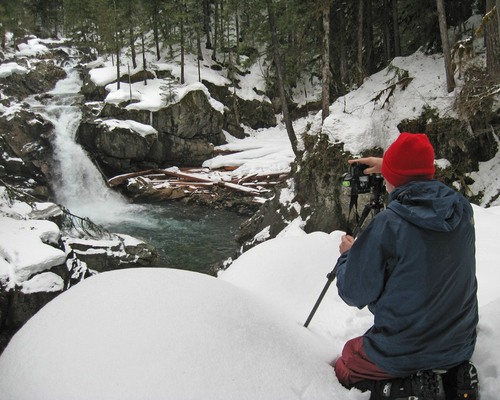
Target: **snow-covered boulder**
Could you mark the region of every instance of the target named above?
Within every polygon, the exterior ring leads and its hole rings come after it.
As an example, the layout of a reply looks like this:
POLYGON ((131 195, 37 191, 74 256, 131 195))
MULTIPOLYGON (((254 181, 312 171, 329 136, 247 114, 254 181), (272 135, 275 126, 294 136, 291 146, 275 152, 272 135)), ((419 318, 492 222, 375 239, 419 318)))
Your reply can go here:
POLYGON ((41 220, 17 220, 12 218, 0 216, 0 256, 9 263, 11 270, 11 276, 15 276, 16 284, 26 280, 31 276, 37 273, 48 270, 55 266, 64 264, 66 260, 66 256, 65 252, 56 246, 60 236, 60 231, 58 226, 54 222, 41 220))
POLYGON ((97 160, 117 172, 124 173, 134 169, 145 169, 144 165, 160 165, 164 164, 189 165, 200 164, 213 155, 213 147, 226 142, 223 132, 223 105, 211 98, 206 87, 200 84, 193 84, 175 92, 175 102, 164 104, 159 95, 163 90, 158 82, 151 82, 149 86, 155 86, 157 90, 148 100, 142 99, 144 87, 139 85, 133 92, 134 102, 123 108, 129 98, 124 99, 123 91, 109 93, 97 120, 92 112, 88 112, 78 129, 77 140, 81 145, 94 154, 97 160), (157 102, 152 101, 155 97, 157 102))

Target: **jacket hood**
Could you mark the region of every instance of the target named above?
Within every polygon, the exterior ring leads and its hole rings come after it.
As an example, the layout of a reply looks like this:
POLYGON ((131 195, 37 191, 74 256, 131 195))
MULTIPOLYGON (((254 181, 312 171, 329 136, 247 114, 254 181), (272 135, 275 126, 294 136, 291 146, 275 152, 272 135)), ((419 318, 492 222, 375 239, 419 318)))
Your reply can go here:
POLYGON ((409 222, 421 228, 435 231, 446 232, 452 231, 457 227, 464 215, 465 207, 463 197, 447 186, 436 180, 428 181, 414 181, 402 186, 396 188, 390 195, 388 209, 390 209, 409 222))

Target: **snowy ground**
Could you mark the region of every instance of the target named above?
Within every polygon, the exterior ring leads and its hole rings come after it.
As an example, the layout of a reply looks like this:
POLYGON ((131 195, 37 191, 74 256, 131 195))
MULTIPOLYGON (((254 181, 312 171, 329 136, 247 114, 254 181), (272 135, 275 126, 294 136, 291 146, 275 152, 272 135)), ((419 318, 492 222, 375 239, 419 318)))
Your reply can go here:
MULTIPOLYGON (((336 381, 329 363, 337 357, 347 339, 361 334, 372 324, 370 313, 345 306, 332 286, 307 330, 303 325, 337 258, 340 232, 305 234, 296 223, 280 236, 263 243, 245 253, 217 278, 190 272, 161 269, 139 269, 104 273, 91 278, 59 296, 28 322, 15 337, 0 358, 0 393, 2 399, 135 399, 139 398, 212 399, 367 399, 368 395, 355 390, 348 392, 336 381)), ((410 57, 396 59, 392 64, 408 70, 414 79, 405 91, 397 90, 387 108, 369 101, 387 85, 390 74, 385 70, 373 76, 358 90, 331 105, 331 115, 322 126, 318 115, 296 122, 298 133, 310 121, 313 133, 326 132, 332 142, 345 142, 346 149, 356 153, 375 144, 385 148, 397 135, 396 125, 399 120, 419 114, 422 104, 430 103, 444 112, 451 112, 451 97, 445 93, 441 58, 416 54, 410 57)), ((500 328, 500 276, 497 268, 499 255, 496 231, 500 223, 500 202, 497 198, 493 208, 474 206, 477 234, 477 275, 479 287, 480 321, 477 347, 473 359, 479 370, 483 400, 496 400, 500 391, 500 341, 496 333, 500 328)), ((235 173, 245 174, 256 169, 274 171, 289 168, 291 153, 284 128, 254 132, 250 138, 230 142, 225 148, 243 150, 230 160, 240 168, 235 173), (271 140, 277 152, 262 156, 271 140)), ((474 173, 479 190, 486 189, 486 202, 500 190, 500 157, 498 153, 494 160, 482 164, 479 172, 474 173)), ((11 236, 2 241, 0 273, 12 274, 4 248, 14 242, 11 236)), ((290 202, 291 195, 285 190, 279 198, 290 202)), ((41 235, 35 241, 50 241, 51 235, 41 235)), ((25 73, 14 66, 9 65, 10 73, 25 73)), ((40 252, 40 263, 44 262, 45 252, 40 252)), ((30 241, 25 237, 23 245, 30 247, 30 241)))
MULTIPOLYGON (((355 390, 348 392, 337 382, 329 365, 340 353, 344 342, 349 338, 361 334, 371 325, 372 317, 367 311, 348 307, 340 299, 332 285, 307 330, 303 325, 322 288, 337 257, 340 232, 306 234, 298 228, 282 236, 259 245, 242 255, 218 278, 191 272, 166 269, 138 269, 109 272, 94 276, 59 296, 32 318, 16 335, 0 358, 0 386, 4 400, 69 399, 119 400, 145 398, 200 399, 367 399, 368 395, 355 390)), ((478 343, 473 359, 479 370, 483 400, 495 400, 500 390, 500 341, 498 337, 500 305, 497 241, 494 236, 500 221, 500 207, 485 209, 475 206, 478 245, 477 253, 480 312, 478 343)))

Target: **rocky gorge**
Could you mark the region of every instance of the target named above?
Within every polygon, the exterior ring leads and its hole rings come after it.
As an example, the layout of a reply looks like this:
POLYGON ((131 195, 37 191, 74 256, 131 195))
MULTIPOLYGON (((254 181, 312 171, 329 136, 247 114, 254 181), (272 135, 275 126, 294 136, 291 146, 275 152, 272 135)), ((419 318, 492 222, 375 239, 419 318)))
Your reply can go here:
MULTIPOLYGON (((55 188, 65 167, 58 162, 54 122, 38 110, 52 106, 55 85, 67 77, 68 66, 77 71, 82 83, 80 93, 66 106, 81 109, 75 139, 87 153, 106 179, 117 175, 176 166, 184 167, 197 166, 214 155, 214 147, 226 142, 225 135, 245 136, 242 122, 255 129, 277 125, 275 111, 271 103, 237 98, 226 88, 208 82, 192 85, 177 101, 167 101, 155 110, 134 109, 135 99, 124 102, 106 101, 107 90, 91 79, 91 72, 100 65, 91 53, 60 40, 44 40, 28 37, 15 43, 0 56, 0 186, 2 190, 0 215, 5 229, 14 219, 50 223, 58 239, 49 241, 41 236, 43 243, 59 252, 59 256, 41 269, 35 268, 32 273, 21 274, 14 255, 7 255, 0 271, 0 349, 4 347, 13 334, 48 301, 88 276, 113 269, 156 265, 157 251, 145 242, 107 231, 90 220, 73 214, 71 210, 53 203, 56 199, 55 188), (49 288, 32 284, 42 277, 50 279, 49 288)), ((211 206, 230 208, 250 216, 260 207, 247 194, 253 190, 227 191, 228 183, 225 188, 216 184, 210 192, 203 191, 199 196, 190 196, 189 200, 211 206)), ((124 186, 121 191, 136 201, 163 201, 187 197, 183 191, 155 191, 154 197, 149 195, 146 187, 128 189, 124 186)), ((144 78, 144 73, 121 76, 124 82, 137 82, 144 78)), ((170 75, 167 70, 146 73, 149 79, 170 75)), ((13 241, 3 228, 2 240, 13 241)))

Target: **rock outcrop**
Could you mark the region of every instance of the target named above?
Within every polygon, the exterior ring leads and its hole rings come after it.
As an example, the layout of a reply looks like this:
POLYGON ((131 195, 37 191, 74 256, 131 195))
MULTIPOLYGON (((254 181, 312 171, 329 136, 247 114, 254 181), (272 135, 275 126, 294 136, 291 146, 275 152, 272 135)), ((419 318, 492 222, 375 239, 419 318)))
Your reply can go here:
POLYGON ((28 109, 19 109, 15 114, 7 116, 0 116, 0 137, 0 178, 6 183, 23 188, 36 197, 43 199, 48 199, 50 192, 49 183, 53 169, 53 148, 50 141, 52 134, 53 125, 28 109))
POLYGON ((267 128, 277 126, 276 113, 273 104, 269 101, 247 100, 243 99, 235 94, 230 92, 229 88, 223 86, 219 86, 204 80, 202 82, 208 89, 212 97, 223 104, 228 109, 224 114, 224 129, 237 138, 243 138, 245 135, 242 125, 246 125, 254 129, 267 128))
POLYGON ((199 165, 212 156, 214 146, 225 143, 223 132, 223 114, 212 106, 203 90, 190 90, 179 102, 167 105, 157 111, 137 110, 131 107, 127 108, 109 103, 105 104, 96 117, 89 109, 77 132, 77 141, 90 152, 105 171, 115 174, 168 165, 185 166, 199 165), (122 121, 118 128, 111 122, 112 130, 109 121, 122 121), (154 129, 146 132, 148 126, 154 129))
POLYGON ((66 76, 65 71, 54 63, 53 59, 47 59, 43 60, 35 60, 30 63, 29 68, 26 60, 19 60, 17 64, 26 66, 26 73, 16 73, 4 78, 0 77, 0 87, 3 91, 5 95, 15 97, 19 99, 24 99, 30 95, 43 93, 52 89, 58 81, 66 76))

